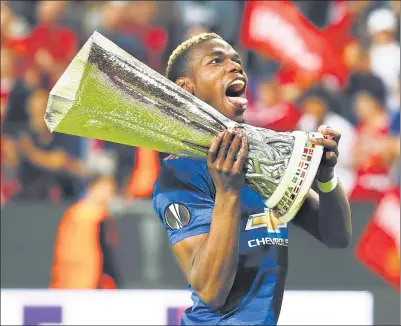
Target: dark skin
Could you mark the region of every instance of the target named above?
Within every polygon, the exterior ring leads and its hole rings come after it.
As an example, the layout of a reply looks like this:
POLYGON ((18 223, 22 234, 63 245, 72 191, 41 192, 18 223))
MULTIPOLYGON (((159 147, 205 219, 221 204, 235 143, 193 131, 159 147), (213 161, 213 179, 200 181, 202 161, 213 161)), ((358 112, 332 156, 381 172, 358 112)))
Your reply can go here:
POLYGON ((216 40, 207 41, 196 46, 196 50, 191 52, 190 66, 188 68, 188 77, 177 78, 176 82, 179 86, 185 89, 220 112, 227 117, 237 122, 244 123, 244 108, 235 106, 229 102, 225 95, 226 90, 229 84, 236 78, 242 78, 247 83, 247 77, 243 70, 241 59, 239 55, 229 44, 224 41, 215 39, 216 40))
MULTIPOLYGON (((247 139, 238 131, 227 131, 219 134, 212 143, 207 158, 207 165, 216 189, 215 204, 211 219, 211 228, 209 233, 187 238, 173 245, 173 250, 189 282, 200 298, 212 308, 217 309, 223 306, 232 287, 236 274, 239 252, 240 218, 241 214, 240 199, 245 180, 243 165, 248 153, 247 139)), ((246 80, 239 56, 230 45, 222 40, 212 39, 194 47, 187 76, 178 78, 176 83, 226 116, 240 123, 244 122, 244 109, 233 105, 225 98, 225 91, 231 81, 240 76, 246 80)), ((340 183, 332 192, 318 194, 311 190, 296 218, 292 221, 327 246, 334 248, 344 248, 348 246, 351 234, 351 217, 349 203, 340 183)), ((324 146, 326 150, 322 161, 318 180, 325 183, 332 178, 338 155, 338 143, 341 137, 340 133, 327 127, 320 130, 327 138, 316 140, 316 144, 324 146)))

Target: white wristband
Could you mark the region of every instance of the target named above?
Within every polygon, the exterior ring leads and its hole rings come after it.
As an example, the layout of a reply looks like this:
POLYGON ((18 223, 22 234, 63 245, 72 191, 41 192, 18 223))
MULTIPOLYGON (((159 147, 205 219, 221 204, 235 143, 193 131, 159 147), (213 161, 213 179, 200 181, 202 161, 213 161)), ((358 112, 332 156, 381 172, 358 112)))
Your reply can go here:
POLYGON ((339 180, 337 176, 335 174, 332 179, 327 182, 321 182, 317 181, 317 183, 319 190, 323 193, 328 193, 334 190, 338 184, 339 180))

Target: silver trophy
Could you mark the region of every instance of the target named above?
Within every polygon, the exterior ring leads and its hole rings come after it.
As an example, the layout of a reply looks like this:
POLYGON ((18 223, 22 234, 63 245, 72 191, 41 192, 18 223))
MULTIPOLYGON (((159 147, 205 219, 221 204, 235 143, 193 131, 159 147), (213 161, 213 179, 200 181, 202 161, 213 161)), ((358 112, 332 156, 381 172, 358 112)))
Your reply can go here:
POLYGON ((227 129, 242 128, 249 142, 249 155, 245 164, 246 184, 261 195, 265 199, 266 209, 283 223, 287 223, 296 215, 310 188, 318 170, 323 151, 322 147, 311 144, 310 137, 323 137, 318 133, 306 133, 298 131, 290 133, 279 133, 269 130, 235 122, 156 72, 130 55, 99 33, 95 31, 73 60, 50 93, 45 116, 45 120, 50 132, 57 132, 109 141, 139 147, 143 147, 184 157, 204 159, 214 137, 221 131, 227 129))

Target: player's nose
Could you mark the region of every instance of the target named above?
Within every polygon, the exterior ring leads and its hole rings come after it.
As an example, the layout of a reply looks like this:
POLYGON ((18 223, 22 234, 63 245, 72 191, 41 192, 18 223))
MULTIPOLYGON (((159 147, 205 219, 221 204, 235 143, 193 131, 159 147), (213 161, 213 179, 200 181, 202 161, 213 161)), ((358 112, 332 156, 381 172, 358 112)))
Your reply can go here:
POLYGON ((227 69, 229 73, 239 73, 243 75, 244 75, 244 73, 242 65, 240 63, 233 61, 229 61, 227 69))

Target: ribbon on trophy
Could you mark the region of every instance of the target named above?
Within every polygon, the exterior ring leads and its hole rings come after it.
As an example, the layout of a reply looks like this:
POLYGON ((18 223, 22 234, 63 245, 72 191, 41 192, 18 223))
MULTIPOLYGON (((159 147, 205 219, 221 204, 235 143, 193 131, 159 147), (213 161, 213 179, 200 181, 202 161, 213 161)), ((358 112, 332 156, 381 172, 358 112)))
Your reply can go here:
POLYGON ((57 132, 114 142, 173 154, 177 156, 198 159, 206 158, 208 149, 214 137, 221 131, 227 129, 242 128, 249 142, 249 154, 245 166, 246 184, 263 197, 267 208, 283 223, 287 223, 295 216, 307 195, 318 170, 323 152, 323 147, 311 144, 310 137, 323 137, 320 133, 306 133, 298 131, 290 133, 281 133, 234 122, 130 55, 98 32, 94 32, 73 60, 51 91, 45 115, 45 121, 50 132, 57 132))

